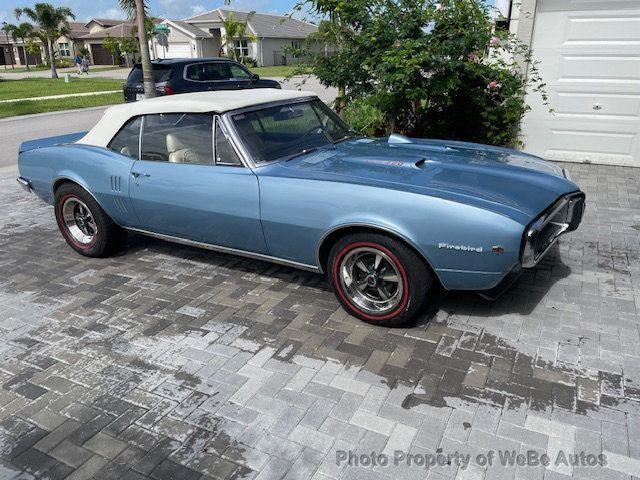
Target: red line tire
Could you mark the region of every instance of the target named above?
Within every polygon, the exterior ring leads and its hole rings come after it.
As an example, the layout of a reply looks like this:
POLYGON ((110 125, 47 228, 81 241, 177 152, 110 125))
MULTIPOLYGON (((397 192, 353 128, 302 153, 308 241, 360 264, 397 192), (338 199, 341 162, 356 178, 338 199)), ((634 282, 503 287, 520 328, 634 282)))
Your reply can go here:
POLYGON ((400 326, 414 319, 425 307, 433 290, 434 278, 429 268, 421 257, 403 242, 387 235, 375 233, 357 233, 342 237, 332 246, 327 265, 327 272, 330 284, 338 300, 348 313, 365 322, 386 327, 400 326), (374 262, 377 262, 387 275, 376 275, 374 262), (366 261, 358 262, 358 258, 366 260, 365 254, 369 256, 371 264, 365 266, 366 261), (378 285, 382 286, 385 294, 376 295, 378 285), (384 278, 395 279, 396 283, 385 283, 384 278), (391 298, 382 304, 384 308, 375 300, 382 301, 391 298), (360 263, 359 269, 349 262, 360 263), (359 290, 366 284, 364 292, 359 290), (368 304, 369 298, 373 298, 372 302, 368 304))
POLYGON ((126 236, 126 232, 116 224, 89 193, 77 184, 65 183, 56 190, 54 206, 57 224, 67 244, 78 253, 88 257, 106 257, 118 249, 122 244, 126 236), (69 202, 80 204, 88 210, 96 230, 95 236, 85 242, 78 240, 74 235, 65 219, 64 206, 69 202))

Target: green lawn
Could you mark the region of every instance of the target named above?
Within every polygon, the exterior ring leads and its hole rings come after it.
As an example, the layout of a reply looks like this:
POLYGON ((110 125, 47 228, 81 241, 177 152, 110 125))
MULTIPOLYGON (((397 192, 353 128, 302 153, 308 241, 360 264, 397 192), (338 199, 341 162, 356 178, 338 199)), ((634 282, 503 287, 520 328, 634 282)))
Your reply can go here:
POLYGON ((293 73, 298 66, 292 65, 288 65, 286 66, 277 66, 257 67, 253 67, 249 69, 262 77, 285 77, 293 73))
MULTIPOLYGON (((43 96, 91 92, 98 91, 121 90, 124 80, 84 77, 79 78, 72 78, 69 83, 65 83, 64 78, 55 79, 39 78, 31 78, 16 80, 4 80, 0 81, 0 100, 5 100, 21 98, 30 98, 43 96)), ((5 109, 4 105, 0 108, 5 109)))
POLYGON ((98 95, 38 101, 39 100, 27 100, 16 102, 0 104, 0 118, 4 118, 21 115, 65 110, 123 103, 124 101, 123 94, 119 92, 98 95))
MULTIPOLYGON (((30 65, 30 70, 27 70, 26 67, 16 67, 12 69, 10 66, 5 66, 0 69, 0 76, 5 73, 15 73, 38 72, 46 71, 50 70, 50 66, 37 65, 39 66, 30 65)), ((101 66, 99 67, 90 67, 90 72, 104 71, 115 70, 127 67, 113 66, 101 66)), ((77 69, 74 67, 58 67, 58 74, 70 73, 74 73, 77 69)))

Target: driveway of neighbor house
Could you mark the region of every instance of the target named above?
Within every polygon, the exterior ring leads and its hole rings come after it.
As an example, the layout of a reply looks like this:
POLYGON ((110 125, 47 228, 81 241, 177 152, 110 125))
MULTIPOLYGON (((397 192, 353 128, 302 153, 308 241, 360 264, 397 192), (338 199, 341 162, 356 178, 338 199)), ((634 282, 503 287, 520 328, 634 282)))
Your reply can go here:
POLYGON ((0 179, 0 335, 0 465, 0 478, 50 477, 143 479, 276 478, 414 479, 579 478, 629 479, 640 475, 640 169, 573 164, 566 167, 588 195, 586 217, 579 231, 562 239, 549 255, 494 304, 472 294, 442 293, 433 298, 434 308, 412 326, 400 329, 377 328, 352 319, 338 306, 323 276, 130 235, 126 249, 109 259, 87 259, 72 252, 58 233, 51 208, 21 191, 13 178, 0 179), (470 452, 470 466, 463 468, 454 456, 439 466, 360 466, 335 463, 337 451, 390 454, 397 450, 418 456, 470 452), (548 452, 551 465, 502 467, 497 456, 490 467, 477 464, 489 450, 548 452), (606 456, 606 467, 555 463, 559 452, 606 456))

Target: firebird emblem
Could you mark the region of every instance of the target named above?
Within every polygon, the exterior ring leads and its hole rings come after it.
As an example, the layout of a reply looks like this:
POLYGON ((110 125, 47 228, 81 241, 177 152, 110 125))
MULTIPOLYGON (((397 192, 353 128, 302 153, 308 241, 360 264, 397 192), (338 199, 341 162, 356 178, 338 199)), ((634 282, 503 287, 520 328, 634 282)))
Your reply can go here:
POLYGON ((454 245, 446 243, 439 243, 438 246, 439 249, 443 249, 461 251, 470 252, 481 253, 484 251, 482 246, 477 247, 466 245, 454 245))

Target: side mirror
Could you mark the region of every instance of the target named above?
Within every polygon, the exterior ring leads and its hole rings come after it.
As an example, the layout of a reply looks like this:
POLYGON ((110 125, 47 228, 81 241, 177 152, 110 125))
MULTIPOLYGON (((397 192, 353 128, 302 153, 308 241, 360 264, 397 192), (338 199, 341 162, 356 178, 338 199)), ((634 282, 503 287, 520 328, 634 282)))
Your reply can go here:
POLYGON ((260 78, 258 74, 252 73, 252 80, 255 81, 259 80, 260 78))

